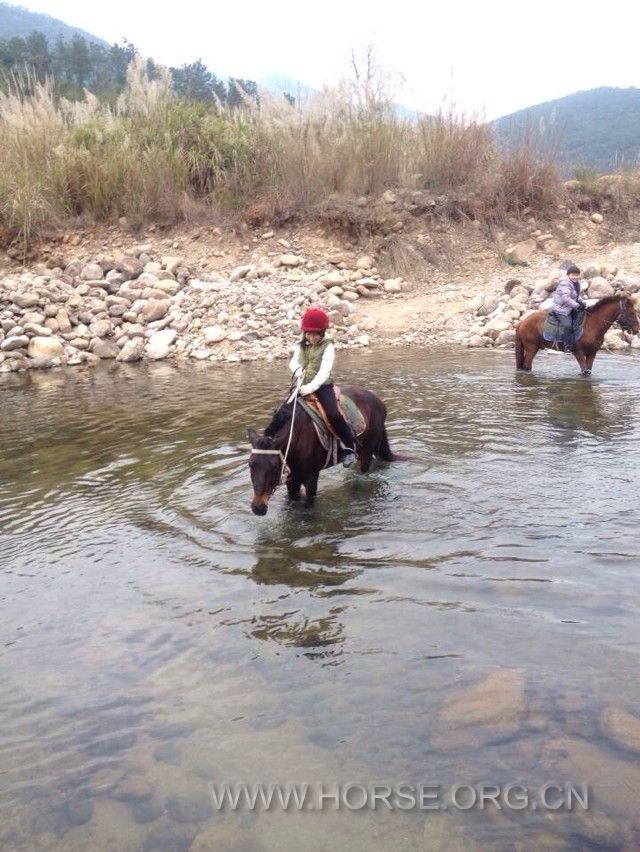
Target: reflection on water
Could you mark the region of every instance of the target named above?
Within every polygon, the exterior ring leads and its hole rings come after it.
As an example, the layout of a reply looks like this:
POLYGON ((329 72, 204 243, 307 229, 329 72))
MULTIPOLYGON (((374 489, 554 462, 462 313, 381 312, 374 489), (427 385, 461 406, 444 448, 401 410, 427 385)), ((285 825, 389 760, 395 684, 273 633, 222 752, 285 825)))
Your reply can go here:
POLYGON ((515 377, 518 387, 522 389, 527 404, 536 405, 541 402, 545 406, 549 425, 556 430, 555 437, 560 440, 578 439, 582 436, 591 436, 602 439, 615 439, 633 435, 634 419, 637 413, 637 400, 632 386, 630 394, 625 386, 617 388, 619 395, 612 393, 612 389, 593 379, 578 381, 570 377, 553 377, 544 379, 533 374, 517 373, 515 377))
POLYGON ((638 848, 637 803, 638 654, 637 527, 635 512, 640 361, 622 356, 602 358, 595 379, 577 378, 567 359, 549 357, 542 375, 517 374, 505 353, 411 350, 357 356, 340 360, 351 381, 369 385, 388 402, 390 442, 414 459, 362 476, 341 469, 323 472, 314 511, 275 495, 268 519, 250 513, 245 430, 265 424, 286 380, 284 364, 232 368, 109 365, 90 373, 70 371, 3 376, 0 418, 0 601, 0 848, 23 850, 342 849, 511 849, 638 848), (591 782, 595 804, 589 813, 502 810, 288 813, 214 813, 208 785, 226 780, 426 784, 591 782))

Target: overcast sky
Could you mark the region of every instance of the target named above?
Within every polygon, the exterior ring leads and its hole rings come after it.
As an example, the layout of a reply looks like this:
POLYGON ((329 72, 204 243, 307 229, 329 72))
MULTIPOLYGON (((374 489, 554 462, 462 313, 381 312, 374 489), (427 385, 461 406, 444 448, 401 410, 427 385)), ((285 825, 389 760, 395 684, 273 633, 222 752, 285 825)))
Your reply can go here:
POLYGON ((332 83, 345 74, 351 49, 373 42, 387 69, 403 74, 406 83, 395 100, 422 111, 433 111, 446 97, 464 111, 480 113, 489 119, 538 103, 597 86, 640 86, 640 58, 637 44, 640 3, 629 0, 609 0, 605 3, 540 0, 535 3, 499 2, 495 0, 410 0, 323 0, 312 4, 303 0, 250 0, 213 2, 190 0, 164 4, 119 0, 91 2, 84 0, 22 0, 21 6, 65 20, 111 42, 128 38, 142 53, 170 66, 200 59, 215 73, 261 80, 270 75, 299 80, 313 87, 332 83))

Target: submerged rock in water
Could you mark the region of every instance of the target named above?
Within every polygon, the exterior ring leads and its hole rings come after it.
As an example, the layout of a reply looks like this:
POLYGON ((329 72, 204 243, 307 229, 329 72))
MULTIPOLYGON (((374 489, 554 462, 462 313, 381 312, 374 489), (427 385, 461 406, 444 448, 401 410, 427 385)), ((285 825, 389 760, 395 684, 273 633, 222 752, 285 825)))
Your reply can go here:
POLYGON ((155 796, 151 796, 150 798, 131 802, 129 806, 132 817, 137 824, 144 824, 152 822, 158 819, 165 812, 160 802, 155 796))
POLYGON ((113 791, 123 778, 123 771, 116 767, 107 766, 99 769, 90 776, 84 788, 88 794, 97 796, 107 794, 113 791))
POLYGON ((134 745, 136 741, 136 733, 131 731, 129 732, 111 733, 107 735, 96 738, 94 742, 89 743, 85 750, 89 754, 97 756, 107 756, 127 749, 134 745))
POLYGON ((159 762, 174 765, 180 765, 182 756, 180 748, 174 743, 169 742, 162 745, 155 749, 153 753, 154 758, 159 762))
POLYGON ((640 718, 616 707, 606 707, 600 715, 600 727, 604 735, 619 747, 630 752, 640 755, 640 718))
POLYGON ((599 808, 602 807, 616 815, 631 820, 634 825, 638 825, 638 802, 640 798, 640 767, 636 761, 627 760, 614 754, 583 739, 566 737, 548 741, 544 746, 541 757, 544 766, 552 770, 559 783, 564 780, 577 784, 589 782, 590 795, 599 808))
POLYGON ((214 815, 212 799, 208 790, 193 789, 195 790, 175 796, 168 799, 166 803, 166 809, 171 818, 181 823, 199 822, 205 821, 214 815))
POLYGON ((422 844, 419 848, 425 852, 476 852, 479 848, 453 815, 440 811, 435 810, 428 815, 425 822, 422 844))
POLYGON ((165 827, 149 834, 142 844, 141 848, 143 852, 188 852, 196 833, 196 829, 190 829, 187 827, 180 829, 170 824, 165 827))
POLYGON ((261 852, 265 848, 258 839, 246 830, 232 824, 217 824, 208 827, 197 835, 190 847, 189 852, 230 852, 261 852))
POLYGON ((569 828, 574 837, 581 840, 588 849, 632 849, 638 847, 637 834, 634 842, 634 832, 632 827, 605 814, 600 810, 591 809, 587 811, 578 810, 572 813, 569 828))
POLYGON ((449 752, 478 747, 512 738, 520 729, 525 709, 523 676, 520 672, 510 669, 499 669, 469 688, 458 691, 443 704, 437 716, 432 743, 437 750, 449 752))
POLYGON ((93 815, 93 805, 91 800, 86 796, 79 794, 71 798, 67 803, 65 809, 67 817, 72 826, 77 826, 83 825, 90 821, 93 815))
POLYGON ((130 801, 143 800, 151 798, 153 794, 153 789, 149 782, 142 774, 137 773, 126 776, 119 784, 113 793, 113 798, 122 801, 130 801))

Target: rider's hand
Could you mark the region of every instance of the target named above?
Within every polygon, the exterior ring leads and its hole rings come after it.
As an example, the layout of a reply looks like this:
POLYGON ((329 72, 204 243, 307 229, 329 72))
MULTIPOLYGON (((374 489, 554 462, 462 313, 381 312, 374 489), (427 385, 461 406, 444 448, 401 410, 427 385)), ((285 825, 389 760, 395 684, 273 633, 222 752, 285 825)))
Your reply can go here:
POLYGON ((300 396, 304 396, 308 395, 312 392, 308 384, 305 384, 300 386, 299 391, 300 396))

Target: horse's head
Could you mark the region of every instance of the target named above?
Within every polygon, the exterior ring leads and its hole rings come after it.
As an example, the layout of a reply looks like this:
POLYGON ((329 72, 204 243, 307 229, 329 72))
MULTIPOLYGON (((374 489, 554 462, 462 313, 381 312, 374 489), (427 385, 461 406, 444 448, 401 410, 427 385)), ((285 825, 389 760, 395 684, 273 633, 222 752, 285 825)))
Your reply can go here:
POLYGON ((268 502, 275 489, 279 484, 282 472, 283 456, 281 451, 273 447, 273 439, 267 436, 259 437, 255 431, 251 429, 246 433, 252 448, 249 460, 249 468, 254 492, 251 507, 254 514, 261 516, 267 515, 268 502))
POLYGON ((622 329, 633 334, 640 334, 640 324, 637 312, 640 307, 640 304, 635 297, 627 293, 623 293, 620 297, 620 313, 618 322, 622 329))

